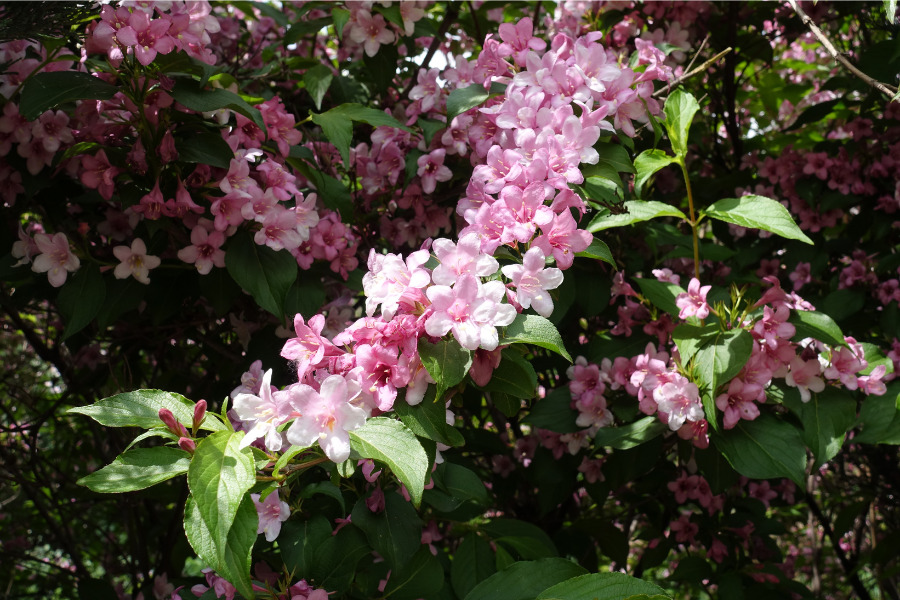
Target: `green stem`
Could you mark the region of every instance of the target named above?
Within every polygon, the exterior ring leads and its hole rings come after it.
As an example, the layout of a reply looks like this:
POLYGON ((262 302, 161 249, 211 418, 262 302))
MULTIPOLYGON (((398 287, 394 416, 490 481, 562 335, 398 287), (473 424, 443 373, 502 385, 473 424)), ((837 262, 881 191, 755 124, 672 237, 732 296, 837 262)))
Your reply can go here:
POLYGON ((692 234, 694 261, 694 272, 695 278, 700 279, 699 272, 700 261, 699 256, 698 222, 695 215, 692 190, 688 172, 683 158, 679 157, 678 162, 683 174, 685 181, 689 212, 689 220, 692 230, 692 234))

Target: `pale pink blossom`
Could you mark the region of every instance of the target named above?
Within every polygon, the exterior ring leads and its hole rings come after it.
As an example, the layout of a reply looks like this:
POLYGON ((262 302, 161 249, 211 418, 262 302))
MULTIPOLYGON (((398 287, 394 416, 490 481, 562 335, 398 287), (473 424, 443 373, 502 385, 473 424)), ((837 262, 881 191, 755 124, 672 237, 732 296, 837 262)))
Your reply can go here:
POLYGON ((421 179, 423 193, 432 194, 435 190, 437 182, 442 182, 450 180, 452 176, 450 169, 443 164, 446 153, 446 149, 440 148, 422 156, 417 159, 418 168, 417 173, 421 179))
POLYGON ((356 11, 350 25, 349 37, 354 42, 363 44, 365 52, 370 57, 375 56, 381 45, 393 43, 395 39, 394 33, 388 29, 383 16, 379 14, 372 15, 368 10, 361 8, 356 11))
POLYGON ((548 290, 557 288, 563 282, 563 274, 561 270, 556 268, 546 268, 546 257, 540 248, 534 247, 527 251, 523 258, 523 265, 516 264, 504 266, 501 270, 505 276, 509 278, 516 289, 517 301, 525 309, 532 307, 541 316, 548 317, 552 314, 554 305, 548 290))
POLYGON ((260 501, 260 494, 251 494, 258 516, 258 529, 257 534, 265 533, 265 538, 267 542, 273 542, 278 536, 280 532, 282 522, 286 521, 290 516, 290 507, 287 503, 279 499, 278 489, 276 489, 267 495, 264 501, 260 501))
POLYGON ((80 266, 80 260, 71 252, 67 238, 64 233, 57 233, 52 236, 43 233, 39 233, 34 236, 34 242, 41 254, 35 257, 32 266, 33 271, 39 273, 47 272, 49 283, 54 287, 59 287, 64 284, 69 272, 75 272, 80 266))
POLYGON ((818 393, 823 391, 825 387, 825 381, 818 375, 821 375, 820 364, 815 360, 805 361, 797 355, 790 361, 790 371, 785 377, 785 381, 789 386, 798 388, 803 402, 808 402, 811 398, 810 391, 818 393))
POLYGON ((180 260, 190 264, 194 264, 200 274, 205 275, 209 273, 214 266, 221 268, 225 267, 225 252, 219 247, 225 242, 225 236, 221 231, 215 230, 210 233, 203 221, 209 222, 201 219, 201 223, 194 227, 191 233, 191 245, 178 251, 177 255, 180 260))
POLYGON ((114 270, 114 276, 118 279, 125 279, 132 275, 138 281, 145 284, 149 284, 149 270, 158 267, 162 261, 156 256, 148 255, 146 245, 142 239, 136 238, 132 243, 131 247, 125 246, 117 246, 113 248, 113 253, 120 262, 114 270))
POLYGON ((241 440, 240 444, 241 448, 247 447, 259 438, 265 438, 265 445, 268 450, 275 452, 281 450, 283 443, 282 435, 276 428, 291 418, 292 413, 288 404, 282 400, 283 394, 275 391, 271 385, 272 369, 268 369, 262 377, 258 394, 250 393, 240 393, 234 398, 233 409, 240 420, 251 425, 250 429, 241 440))
POLYGON ((433 312, 425 322, 425 330, 429 335, 441 337, 452 331, 455 338, 465 349, 474 350, 479 347, 492 351, 499 345, 499 338, 496 327, 509 325, 515 318, 516 312, 514 306, 499 303, 505 293, 505 287, 500 281, 491 281, 483 284, 474 276, 465 273, 452 288, 438 285, 428 288, 426 294, 431 301, 433 312))
POLYGON ((498 270, 499 264, 495 258, 481 252, 481 245, 478 235, 474 233, 469 233, 461 237, 457 243, 445 238, 436 239, 432 244, 432 249, 440 264, 432 271, 432 278, 435 284, 444 285, 452 285, 462 274, 469 273, 476 276, 485 277, 492 275, 498 270))
POLYGON ((687 292, 679 294, 676 298, 676 306, 680 309, 679 318, 684 319, 694 316, 701 320, 706 318, 709 314, 710 308, 706 301, 706 296, 712 286, 709 285, 701 287, 698 279, 692 278, 689 284, 687 292))
POLYGON ((351 379, 346 379, 340 375, 331 375, 323 381, 318 391, 306 384, 295 384, 284 391, 289 393, 288 401, 300 415, 287 430, 287 439, 293 446, 308 447, 317 441, 329 459, 336 463, 346 461, 350 454, 349 432, 363 426, 368 416, 367 411, 351 403, 360 393, 360 385, 351 379))

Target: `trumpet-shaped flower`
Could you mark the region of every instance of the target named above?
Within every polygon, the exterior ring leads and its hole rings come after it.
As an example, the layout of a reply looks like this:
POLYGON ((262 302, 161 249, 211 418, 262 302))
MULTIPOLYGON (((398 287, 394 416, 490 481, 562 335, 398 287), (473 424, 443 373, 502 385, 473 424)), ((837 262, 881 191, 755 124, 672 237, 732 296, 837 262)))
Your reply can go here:
POLYGON ((522 265, 511 265, 505 266, 501 269, 504 275, 512 280, 512 284, 516 287, 517 301, 524 308, 533 307, 536 312, 545 317, 549 317, 553 310, 553 303, 552 299, 547 291, 558 287, 563 282, 563 275, 561 270, 556 268, 545 268, 546 260, 544 253, 540 248, 534 247, 527 251, 524 256, 522 265))
POLYGON ((359 428, 364 424, 368 416, 366 410, 350 403, 361 393, 359 384, 340 375, 331 375, 324 380, 319 391, 306 384, 296 384, 284 391, 289 394, 288 401, 300 415, 291 425, 287 431, 287 439, 292 445, 307 447, 317 441, 330 460, 337 463, 347 460, 350 454, 349 431, 359 428))

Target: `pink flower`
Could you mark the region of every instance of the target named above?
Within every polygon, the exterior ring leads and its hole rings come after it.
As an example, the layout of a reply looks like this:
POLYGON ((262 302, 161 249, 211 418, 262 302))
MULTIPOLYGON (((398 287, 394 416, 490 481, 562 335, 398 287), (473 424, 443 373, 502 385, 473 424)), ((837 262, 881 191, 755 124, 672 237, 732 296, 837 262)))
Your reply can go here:
POLYGON ((290 508, 287 502, 280 501, 277 488, 269 494, 261 503, 260 500, 260 494, 251 494, 258 516, 258 529, 257 534, 265 533, 266 541, 273 542, 278 536, 280 532, 282 522, 287 520, 290 516, 290 508))
POLYGON ((336 463, 346 461, 350 454, 349 432, 363 426, 368 416, 365 410, 350 403, 361 393, 359 384, 340 375, 332 375, 323 380, 319 392, 306 384, 295 384, 286 390, 289 394, 289 402, 301 415, 292 424, 287 431, 287 439, 293 446, 308 447, 317 441, 329 459, 336 463))
POLYGON ((676 298, 676 306, 680 309, 679 318, 684 319, 694 316, 701 320, 706 318, 709 314, 710 308, 706 301, 706 296, 711 288, 709 285, 701 287, 698 279, 692 278, 690 282, 686 293, 679 294, 676 298))
POLYGON ((118 279, 125 279, 132 275, 138 281, 148 285, 150 281, 148 276, 149 270, 158 267, 161 262, 159 257, 148 255, 146 246, 142 239, 138 238, 132 242, 131 247, 125 246, 117 246, 113 248, 113 253, 120 262, 114 270, 114 276, 118 279))
POLYGON ((364 44, 365 53, 371 57, 377 53, 380 45, 393 43, 395 39, 394 33, 388 29, 385 20, 381 14, 372 15, 368 10, 360 9, 355 13, 355 17, 351 22, 351 28, 349 34, 350 39, 355 42, 364 44))
POLYGON ((497 260, 491 256, 481 252, 479 236, 475 233, 469 233, 461 237, 457 243, 450 240, 442 238, 435 240, 432 245, 432 250, 440 263, 432 273, 432 278, 435 284, 451 286, 462 274, 467 273, 481 277, 486 277, 495 273, 499 267, 497 260))
POLYGON ((417 174, 421 177, 422 183, 422 189, 424 193, 429 194, 433 193, 436 187, 436 183, 450 180, 452 176, 450 169, 443 164, 446 153, 446 149, 440 148, 418 158, 417 162, 418 166, 417 174))
POLYGON ((472 275, 464 274, 452 288, 438 285, 428 288, 426 294, 432 302, 433 312, 425 322, 425 329, 428 334, 437 337, 441 337, 452 331, 455 338, 465 349, 474 350, 479 347, 492 351, 499 345, 499 337, 495 327, 508 325, 515 319, 516 311, 511 305, 499 303, 505 292, 505 287, 500 281, 493 281, 483 284, 472 275))
POLYGON ((201 223, 194 227, 191 233, 191 245, 178 251, 177 255, 180 260, 190 264, 194 264, 200 274, 204 275, 209 273, 213 266, 221 268, 225 267, 225 252, 219 247, 225 242, 225 235, 220 231, 214 230, 211 234, 203 223, 208 221, 201 219, 201 223))
POLYGON ((558 287, 563 281, 562 271, 556 268, 545 268, 546 262, 544 254, 540 248, 534 247, 527 251, 523 258, 523 265, 505 265, 501 270, 505 276, 509 278, 516 289, 518 303, 525 309, 532 307, 540 316, 549 317, 553 311, 553 301, 547 291, 558 287))
POLYGON ((34 242, 41 253, 33 260, 32 271, 39 273, 47 272, 49 283, 54 287, 61 287, 65 282, 68 272, 75 272, 80 266, 80 260, 71 252, 67 238, 64 233, 58 233, 52 236, 43 233, 39 233, 34 236, 34 242))
POLYGON ((543 233, 532 241, 532 246, 540 248, 546 256, 552 255, 555 259, 558 267, 563 270, 570 268, 573 264, 576 253, 584 251, 591 244, 593 237, 589 232, 577 229, 577 225, 569 210, 564 210, 546 227, 541 226, 543 233))
POLYGON ((87 188, 97 189, 101 196, 106 200, 110 200, 115 190, 114 183, 114 179, 121 171, 117 168, 112 166, 107 157, 104 150, 101 149, 95 156, 85 155, 81 157, 81 163, 80 180, 87 188))
POLYGON ((805 361, 798 356, 793 359, 790 363, 790 372, 784 377, 787 385, 798 388, 803 402, 808 402, 811 398, 810 391, 818 393, 823 391, 825 386, 824 380, 819 376, 821 373, 819 364, 817 360, 813 360, 805 361))
POLYGON ((271 384, 272 368, 263 374, 258 393, 239 393, 234 397, 233 410, 241 421, 252 423, 252 427, 241 440, 240 447, 245 448, 261 437, 265 437, 265 447, 274 452, 281 450, 283 443, 282 435, 276 428, 291 418, 290 407, 283 400, 283 394, 273 391, 271 384))
POLYGON ((405 261, 397 254, 377 254, 373 248, 368 257, 368 271, 363 278, 363 286, 366 297, 366 311, 368 316, 372 316, 380 304, 383 319, 390 320, 401 307, 412 308, 416 302, 425 302, 422 290, 430 284, 431 274, 423 265, 429 260, 428 250, 421 250, 411 253, 405 261))

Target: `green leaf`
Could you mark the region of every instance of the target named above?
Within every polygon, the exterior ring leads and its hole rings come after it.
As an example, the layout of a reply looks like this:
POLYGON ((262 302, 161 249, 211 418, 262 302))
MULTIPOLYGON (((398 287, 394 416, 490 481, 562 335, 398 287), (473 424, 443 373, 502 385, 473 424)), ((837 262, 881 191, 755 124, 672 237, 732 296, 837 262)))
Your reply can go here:
POLYGON ((389 491, 384 493, 385 507, 383 511, 374 514, 367 506, 364 497, 358 501, 352 512, 352 522, 364 532, 369 543, 385 560, 392 569, 397 569, 408 562, 421 546, 421 537, 422 523, 412 505, 395 491, 389 491))
POLYGON ((519 314, 511 324, 506 327, 499 341, 499 345, 506 345, 516 343, 525 343, 543 347, 559 354, 572 363, 572 358, 565 348, 561 337, 555 326, 547 319, 539 315, 519 314))
POLYGON ((488 541, 481 537, 476 532, 469 532, 465 536, 453 556, 450 572, 450 581, 457 598, 464 598, 475 586, 489 577, 496 572, 494 553, 488 541))
MULTIPOLYGON (((67 412, 87 415, 102 425, 109 427, 135 427, 150 429, 163 425, 158 415, 160 409, 166 408, 172 412, 177 421, 190 428, 193 419, 194 403, 179 394, 158 390, 134 390, 103 399, 89 406, 71 408, 67 412)), ((216 419, 205 419, 200 428, 212 431, 220 431, 225 429, 224 425, 216 419)))
POLYGON ((400 400, 395 401, 393 408, 404 424, 417 436, 422 437, 451 446, 463 446, 466 440, 457 429, 446 422, 446 409, 443 402, 435 402, 436 387, 430 386, 424 398, 417 406, 411 406, 400 400))
POLYGON ((215 549, 218 564, 225 564, 227 557, 230 531, 246 493, 256 482, 256 474, 250 450, 240 448, 243 432, 221 431, 208 436, 198 443, 188 471, 188 484, 197 511, 215 549))
POLYGON ((625 147, 621 145, 608 142, 600 142, 593 147, 598 151, 600 162, 610 165, 617 172, 622 172, 635 173, 635 168, 625 147))
POLYGON ((815 311, 794 310, 787 321, 795 326, 796 333, 792 340, 797 341, 807 338, 813 338, 834 347, 846 345, 842 331, 834 320, 827 314, 815 311))
POLYGON ((700 214, 722 221, 749 228, 765 230, 776 234, 788 239, 798 240, 811 245, 813 241, 798 227, 785 207, 775 200, 761 196, 751 195, 738 198, 730 198, 717 201, 706 209, 700 211, 700 214))
POLYGON ((248 103, 238 95, 225 89, 203 89, 198 82, 188 79, 179 79, 169 94, 178 102, 187 108, 199 112, 209 112, 224 108, 232 110, 252 120, 262 131, 266 131, 265 123, 259 110, 248 103))
POLYGON ((252 549, 257 537, 258 521, 257 511, 251 498, 247 495, 242 498, 235 514, 234 519, 223 547, 216 543, 216 538, 206 522, 194 497, 189 497, 185 507, 184 527, 186 536, 191 546, 200 558, 220 575, 232 583, 244 598, 255 598, 250 575, 252 549))
POLYGON ((352 122, 356 121, 366 123, 374 127, 381 126, 388 126, 412 132, 410 128, 404 125, 392 116, 379 110, 354 103, 345 103, 323 113, 311 113, 312 121, 321 127, 325 135, 340 152, 345 165, 349 165, 349 149, 352 138, 352 122))
POLYGON ((611 265, 614 269, 619 270, 609 248, 606 243, 598 239, 594 238, 589 247, 585 250, 576 254, 577 257, 584 257, 602 260, 603 261, 611 265))
POLYGON ((636 157, 634 161, 635 173, 634 190, 636 196, 641 197, 644 186, 654 174, 663 168, 677 162, 677 158, 666 154, 663 150, 655 149, 646 150, 636 157))
POLYGON ((249 232, 239 232, 232 239, 228 246, 225 261, 228 272, 241 287, 252 295, 255 301, 263 308, 279 318, 284 317, 284 304, 287 293, 297 277, 298 266, 295 258, 288 251, 275 251, 268 247, 257 245, 249 232))
POLYGON ((70 71, 54 71, 37 73, 28 79, 23 86, 19 103, 21 115, 29 121, 33 121, 46 111, 67 102, 84 99, 105 100, 111 99, 119 90, 117 87, 86 73, 70 71))
POLYGON ((670 94, 665 103, 664 111, 666 118, 664 124, 672 145, 674 153, 683 159, 687 153, 688 132, 695 114, 699 109, 699 105, 696 99, 690 94, 679 89, 670 94))
POLYGON ((187 472, 191 459, 190 454, 182 450, 166 446, 149 448, 140 448, 129 450, 121 454, 110 464, 78 480, 78 484, 100 493, 120 493, 144 489, 187 472))
POLYGON ((301 522, 291 519, 283 523, 281 531, 276 542, 280 550, 286 568, 297 578, 310 578, 312 565, 319 548, 327 539, 332 537, 332 528, 328 519, 320 514, 316 514, 306 521, 301 522))
POLYGON ((799 392, 794 388, 789 389, 785 395, 784 404, 799 417, 803 427, 803 439, 816 458, 815 468, 818 468, 838 454, 843 444, 846 432, 853 426, 856 419, 856 400, 844 390, 828 387, 823 392, 811 394, 811 399, 805 403, 800 399, 799 392))
POLYGON ((310 168, 304 161, 293 159, 288 159, 289 163, 306 177, 316 190, 318 196, 326 207, 339 212, 343 220, 348 221, 353 219, 354 207, 350 190, 340 181, 324 173, 317 168, 310 168))
POLYGON ((480 526, 480 530, 489 535, 495 540, 505 537, 531 538, 544 547, 548 553, 557 556, 558 552, 551 538, 539 527, 531 523, 519 520, 507 518, 496 518, 480 526))
POLYGON ((323 589, 340 593, 349 588, 355 574, 356 566, 360 559, 372 552, 372 548, 359 528, 351 525, 343 528, 334 535, 326 538, 318 547, 314 549, 312 569, 312 579, 323 589))
POLYGON ((567 387, 553 389, 545 398, 536 400, 530 411, 522 421, 535 427, 545 429, 559 433, 573 433, 583 430, 575 423, 579 412, 571 408, 572 397, 567 387))
POLYGON ((701 347, 712 339, 719 331, 719 326, 715 323, 711 323, 703 326, 697 326, 686 324, 682 324, 676 327, 672 333, 672 337, 678 349, 682 365, 687 365, 701 347))
POLYGON ((199 133, 178 142, 176 146, 180 160, 190 163, 206 164, 211 166, 228 169, 231 161, 234 157, 234 152, 225 140, 217 133, 199 133))
POLYGON ((679 209, 670 205, 656 201, 626 201, 622 205, 627 212, 620 214, 610 214, 606 212, 600 213, 589 223, 587 230, 592 233, 612 228, 625 226, 661 217, 676 217, 688 221, 687 216, 679 209))
POLYGON ((680 311, 676 304, 676 298, 681 294, 687 294, 686 290, 679 285, 664 281, 660 281, 656 279, 649 279, 636 278, 635 280, 640 288, 643 295, 655 306, 667 313, 677 317, 680 311))
POLYGON ((331 12, 335 30, 338 39, 342 40, 343 31, 344 27, 349 20, 350 16, 350 11, 340 8, 333 8, 331 12))
POLYGON ((102 307, 106 296, 106 286, 99 269, 97 263, 90 263, 79 270, 72 278, 60 291, 58 298, 59 309, 66 324, 62 339, 64 341, 87 326, 97 315, 102 307))
POLYGON ((491 379, 482 389, 489 392, 499 392, 508 394, 517 398, 526 399, 531 399, 535 397, 538 383, 537 376, 533 366, 517 352, 511 349, 503 349, 502 359, 497 368, 493 371, 491 379))
POLYGON ((278 458, 273 468, 272 474, 276 477, 280 475, 280 471, 296 456, 306 450, 309 446, 304 447, 292 445, 278 458))
POLYGON ((452 90, 449 95, 446 102, 447 110, 447 123, 451 122, 453 118, 485 102, 491 95, 489 91, 484 89, 484 85, 476 83, 464 88, 460 88, 452 90))
POLYGON ((429 147, 435 134, 443 129, 447 128, 447 124, 441 121, 431 119, 427 119, 420 117, 416 124, 422 129, 425 145, 429 147))
POLYGON ((432 345, 423 338, 418 342, 418 351, 423 365, 436 383, 437 389, 436 400, 440 400, 446 390, 460 383, 465 377, 472 365, 472 352, 460 346, 455 339, 445 340, 443 339, 432 345))
POLYGON ((861 431, 852 439, 856 443, 879 444, 889 444, 896 445, 900 444, 900 383, 895 382, 888 386, 886 394, 882 396, 867 396, 862 403, 858 421, 856 426, 861 427, 861 431))
POLYGON ((520 561, 486 579, 474 587, 465 598, 465 600, 532 600, 550 587, 574 577, 586 574, 586 570, 577 564, 567 559, 553 557, 532 561, 520 561))
POLYGON ((703 405, 707 421, 716 429, 718 428, 718 417, 715 403, 716 391, 719 386, 732 379, 743 367, 752 355, 753 339, 750 333, 742 329, 734 329, 714 334, 711 340, 697 351, 695 357, 695 374, 708 387, 703 394, 703 405))
POLYGON ((396 571, 392 571, 384 592, 384 597, 396 600, 414 600, 418 598, 431 597, 440 590, 444 582, 444 573, 440 562, 431 552, 427 546, 422 546, 409 561, 399 567, 396 571))
POLYGON ((430 471, 431 465, 425 450, 413 432, 401 422, 387 417, 376 417, 370 419, 360 428, 349 432, 351 447, 363 458, 371 458, 386 464, 406 487, 415 506, 420 506, 423 489, 430 471))
POLYGON ((327 17, 323 17, 309 21, 300 21, 292 23, 285 35, 283 42, 285 46, 295 44, 303 39, 304 36, 318 32, 327 27, 333 22, 331 18, 327 17))
POLYGON ((659 596, 663 598, 669 598, 663 589, 652 583, 621 573, 592 573, 571 578, 546 590, 538 596, 536 600, 619 600, 636 595, 659 596))
POLYGON ((752 479, 765 479, 785 477, 790 479, 802 488, 804 486, 806 465, 806 449, 799 431, 794 426, 767 413, 763 413, 753 421, 740 420, 735 428, 711 436, 715 445, 737 472, 752 479))
POLYGON ((883 0, 883 5, 885 12, 885 16, 888 23, 892 25, 896 22, 897 0, 883 0))
POLYGON ((471 501, 484 507, 490 505, 490 496, 481 478, 468 468, 446 461, 439 469, 440 477, 436 485, 452 497, 463 502, 471 501))
POLYGON ((317 110, 322 110, 322 99, 324 98, 332 79, 334 79, 334 73, 325 65, 318 65, 306 71, 303 75, 303 84, 309 94, 312 98, 317 110))
POLYGON ((599 429, 594 439, 595 445, 617 449, 629 449, 640 445, 662 434, 668 428, 654 416, 649 416, 635 422, 621 427, 606 427, 599 429))

